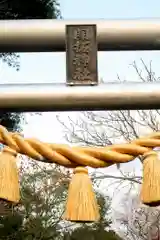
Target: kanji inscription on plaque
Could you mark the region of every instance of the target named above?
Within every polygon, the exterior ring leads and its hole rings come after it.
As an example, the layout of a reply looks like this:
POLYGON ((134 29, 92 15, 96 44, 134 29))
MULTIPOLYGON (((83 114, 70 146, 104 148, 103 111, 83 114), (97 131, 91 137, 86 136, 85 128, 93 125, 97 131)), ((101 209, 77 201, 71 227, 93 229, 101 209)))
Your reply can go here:
POLYGON ((70 85, 97 85, 98 83, 97 62, 97 50, 96 29, 96 25, 67 25, 66 28, 66 57, 67 79, 67 84, 70 85))

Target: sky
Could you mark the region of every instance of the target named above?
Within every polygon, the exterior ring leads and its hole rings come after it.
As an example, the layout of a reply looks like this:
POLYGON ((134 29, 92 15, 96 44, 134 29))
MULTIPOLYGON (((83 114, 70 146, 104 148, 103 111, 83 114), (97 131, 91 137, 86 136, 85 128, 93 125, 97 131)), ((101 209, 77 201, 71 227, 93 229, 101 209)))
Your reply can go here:
MULTIPOLYGON (((64 19, 118 19, 153 18, 159 18, 160 1, 156 0, 148 1, 150 0, 120 0, 122 1, 114 0, 110 1, 104 0, 95 1, 91 0, 83 0, 79 1, 73 0, 61 0, 60 3, 61 12, 64 19)), ((65 82, 66 75, 65 62, 65 53, 22 53, 20 56, 20 71, 18 72, 4 64, 0 64, 0 76, 1 84, 6 83, 40 83, 44 82, 53 83, 65 82)), ((138 80, 137 75, 131 65, 135 60, 139 67, 142 67, 140 60, 141 57, 147 65, 152 59, 152 65, 158 77, 160 73, 158 57, 160 57, 159 51, 146 52, 148 51, 139 51, 135 52, 102 52, 98 53, 98 64, 99 78, 103 78, 104 82, 117 80, 117 73, 121 79, 125 79, 129 81, 138 80)), ((61 126, 56 119, 57 114, 65 121, 67 121, 67 116, 75 117, 77 113, 44 113, 42 116, 34 116, 26 115, 28 124, 24 125, 23 132, 26 137, 36 137, 44 141, 60 143, 65 143, 64 132, 61 126)), ((116 173, 113 168, 111 173, 116 173)))

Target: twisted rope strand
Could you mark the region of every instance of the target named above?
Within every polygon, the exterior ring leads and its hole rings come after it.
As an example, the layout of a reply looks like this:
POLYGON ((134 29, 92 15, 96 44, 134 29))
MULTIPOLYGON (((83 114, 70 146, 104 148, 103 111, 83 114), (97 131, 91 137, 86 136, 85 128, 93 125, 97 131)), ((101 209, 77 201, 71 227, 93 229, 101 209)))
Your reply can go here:
POLYGON ((147 136, 132 141, 132 142, 124 144, 119 144, 103 147, 73 147, 63 144, 58 144, 44 143, 36 139, 32 139, 28 138, 24 139, 19 133, 14 133, 8 132, 6 128, 0 125, 0 142, 6 145, 15 150, 19 153, 24 154, 36 160, 45 162, 56 163, 63 166, 73 168, 80 165, 83 166, 89 166, 95 168, 107 167, 116 163, 121 163, 128 162, 134 160, 136 156, 142 155, 149 151, 155 147, 160 147, 160 131, 147 136))

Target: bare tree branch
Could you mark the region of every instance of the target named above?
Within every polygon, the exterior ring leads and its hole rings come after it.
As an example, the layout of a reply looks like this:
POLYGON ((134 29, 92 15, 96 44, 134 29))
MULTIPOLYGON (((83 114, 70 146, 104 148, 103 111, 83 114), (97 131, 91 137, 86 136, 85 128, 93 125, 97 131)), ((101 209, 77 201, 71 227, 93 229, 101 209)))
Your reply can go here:
MULTIPOLYGON (((142 135, 151 133, 151 132, 160 130, 160 110, 157 109, 153 110, 142 110, 132 111, 128 110, 124 111, 112 111, 94 112, 88 111, 80 113, 79 114, 76 120, 68 118, 70 124, 65 124, 58 116, 58 119, 64 128, 65 136, 67 140, 71 143, 77 144, 82 146, 86 145, 91 146, 104 146, 129 141, 139 137, 142 135)), ((119 220, 125 231, 124 239, 133 240, 147 240, 150 233, 153 227, 159 224, 160 211, 156 209, 152 209, 152 212, 142 206, 140 207, 132 208, 134 215, 129 214, 125 216, 120 216, 119 220), (151 216, 153 212, 153 216, 151 216)), ((115 182, 119 189, 121 185, 126 186, 129 188, 128 196, 131 196, 132 188, 142 184, 142 177, 134 175, 132 171, 132 175, 128 174, 122 170, 122 165, 118 165, 120 174, 120 176, 113 176, 105 173, 98 176, 96 171, 92 174, 92 178, 94 181, 108 179, 113 179, 113 185, 115 182)), ((136 61, 131 64, 141 82, 155 82, 160 81, 160 77, 156 76, 155 71, 154 73, 151 61, 147 66, 141 58, 141 66, 137 66, 136 61)), ((117 77, 117 81, 124 82, 127 80, 121 80, 118 74, 117 77)), ((124 207, 128 210, 132 207, 127 205, 124 207)), ((139 159, 141 161, 140 156, 139 159)))

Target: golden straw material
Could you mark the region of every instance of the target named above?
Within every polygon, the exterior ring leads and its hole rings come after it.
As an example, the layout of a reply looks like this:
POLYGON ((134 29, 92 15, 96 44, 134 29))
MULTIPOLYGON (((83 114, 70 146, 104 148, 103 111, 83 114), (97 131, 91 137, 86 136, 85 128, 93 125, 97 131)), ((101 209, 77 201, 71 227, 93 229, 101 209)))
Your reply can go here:
POLYGON ((16 163, 16 158, 17 154, 16 151, 13 150, 7 147, 5 147, 0 155, 0 199, 3 199, 14 203, 18 203, 20 199, 19 186, 19 178, 18 169, 16 163))
POLYGON ((157 152, 152 151, 144 155, 143 166, 143 181, 141 189, 141 201, 145 204, 151 206, 158 206, 160 203, 160 160, 157 152))
POLYGON ((66 220, 80 222, 91 222, 98 221, 100 217, 99 213, 99 209, 95 195, 92 185, 91 179, 89 178, 87 169, 83 167, 77 167, 74 172, 69 188, 68 196, 65 213, 63 217, 66 220))
POLYGON ((11 148, 22 154, 28 155, 30 157, 37 160, 47 162, 56 163, 63 166, 67 167, 88 166, 95 168, 107 167, 116 163, 121 163, 128 162, 134 160, 137 156, 142 155, 147 152, 156 147, 160 147, 160 132, 156 132, 151 135, 141 138, 135 140, 129 143, 124 144, 120 144, 103 147, 73 147, 63 144, 56 144, 44 143, 36 139, 27 139, 23 138, 20 134, 16 133, 11 133, 7 131, 7 129, 0 125, 0 142, 6 144, 11 148))
MULTIPOLYGON (((8 132, 6 128, 0 125, 0 142, 19 153, 27 155, 33 159, 45 162, 55 163, 66 167, 75 168, 75 173, 72 179, 69 189, 69 194, 67 202, 66 210, 64 218, 73 221, 95 221, 99 219, 99 214, 93 190, 91 181, 85 168, 85 166, 96 168, 107 167, 117 163, 125 163, 133 160, 138 156, 145 156, 145 159, 143 163, 144 167, 143 182, 141 196, 143 203, 150 205, 159 204, 160 194, 159 188, 160 184, 159 176, 160 170, 160 164, 157 155, 150 152, 155 148, 160 147, 160 132, 155 132, 150 135, 136 139, 128 143, 112 145, 104 147, 73 147, 63 144, 57 144, 45 143, 35 139, 26 139, 18 133, 14 133, 8 132)), ((0 162, 1 166, 0 175, 2 178, 0 188, 0 197, 4 197, 12 201, 19 201, 19 191, 17 183, 18 175, 15 160, 14 154, 4 152, 1 156, 0 162), (12 184, 8 185, 12 178, 12 184), (10 177, 9 176, 10 171, 12 173, 10 177), (6 177, 5 184, 3 183, 6 177), (13 161, 9 161, 10 158, 13 161), (2 171, 4 167, 5 171, 2 171)))

